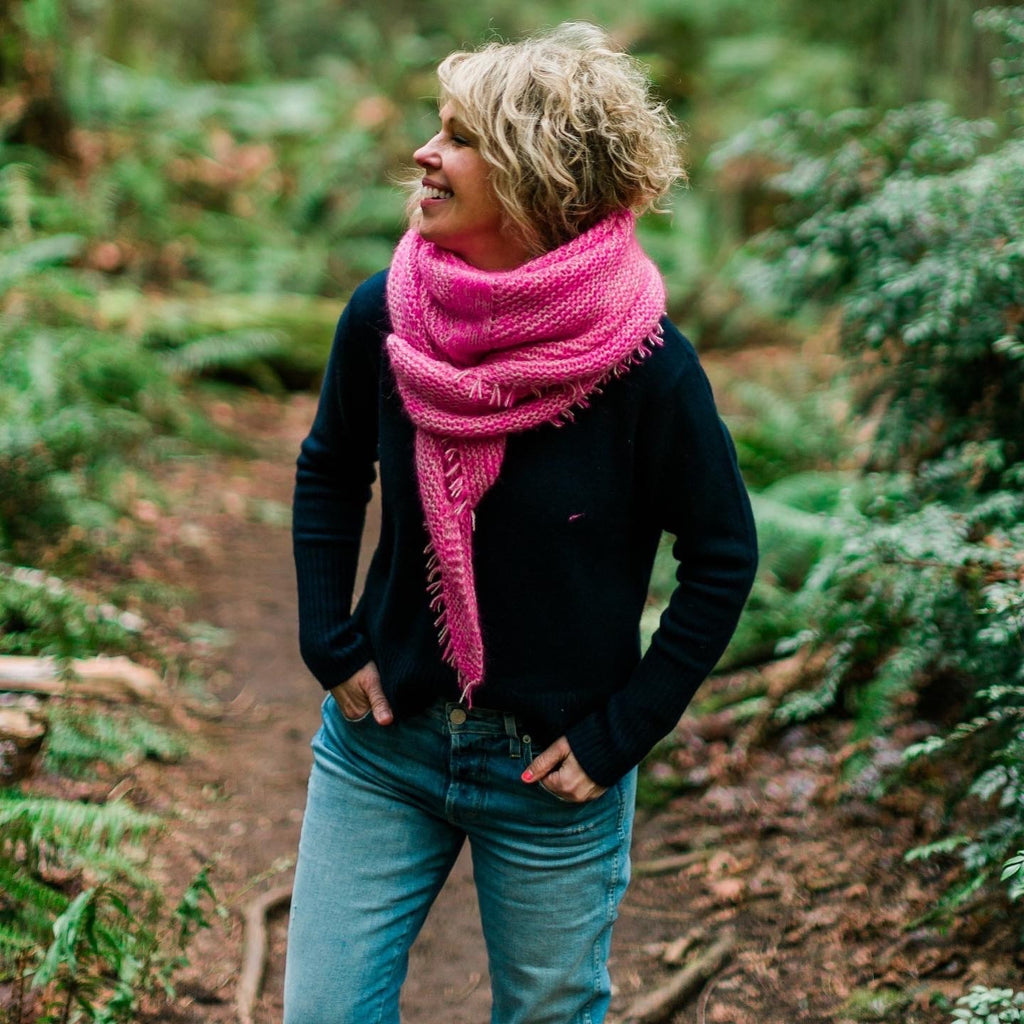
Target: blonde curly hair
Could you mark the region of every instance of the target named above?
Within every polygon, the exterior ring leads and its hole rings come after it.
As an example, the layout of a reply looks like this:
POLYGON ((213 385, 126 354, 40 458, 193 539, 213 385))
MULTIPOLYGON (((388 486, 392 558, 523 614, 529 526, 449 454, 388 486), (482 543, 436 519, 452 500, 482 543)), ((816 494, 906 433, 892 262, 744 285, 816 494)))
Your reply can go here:
POLYGON ((491 43, 476 51, 452 53, 438 66, 441 105, 450 103, 465 126, 476 136, 479 152, 490 169, 490 179, 511 230, 534 256, 570 241, 612 212, 627 209, 639 214, 655 206, 686 175, 681 160, 681 130, 664 105, 651 99, 649 78, 637 60, 615 48, 604 31, 589 23, 569 22, 549 32, 514 43, 491 43))

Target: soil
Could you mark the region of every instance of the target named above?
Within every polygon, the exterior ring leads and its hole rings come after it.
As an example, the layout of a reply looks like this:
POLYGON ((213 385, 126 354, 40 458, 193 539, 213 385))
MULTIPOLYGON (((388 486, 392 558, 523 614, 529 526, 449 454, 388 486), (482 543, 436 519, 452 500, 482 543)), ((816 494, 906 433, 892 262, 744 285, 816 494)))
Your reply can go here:
MULTIPOLYGON (((905 851, 934 837, 945 823, 940 798, 949 781, 917 777, 877 798, 863 778, 856 787, 839 785, 844 765, 855 752, 841 723, 754 733, 729 710, 697 717, 686 715, 670 741, 652 757, 645 788, 661 805, 638 814, 634 851, 637 873, 619 917, 612 960, 614 1020, 624 1020, 635 999, 656 989, 717 938, 735 936, 732 956, 664 1021, 746 1024, 883 1020, 948 1022, 950 1005, 974 983, 1014 985, 1022 965, 1004 896, 978 899, 969 917, 929 917, 944 886, 958 875, 954 858, 905 861, 905 851)), ((231 644, 210 659, 219 664, 210 684, 219 702, 217 713, 192 719, 193 752, 179 764, 139 764, 132 777, 131 799, 174 816, 155 858, 172 891, 178 891, 206 863, 224 911, 198 936, 174 1003, 149 1018, 174 1024, 235 1022, 233 1003, 241 958, 241 910, 252 897, 290 880, 321 693, 298 658, 294 585, 286 514, 295 451, 313 413, 313 398, 301 395, 285 402, 251 396, 213 409, 216 419, 247 436, 258 456, 187 460, 165 482, 176 498, 163 571, 196 592, 186 615, 225 631, 231 644)), ((414 949, 402 1005, 404 1024, 485 1024, 490 1015, 487 971, 469 864, 461 858, 414 949)), ((286 909, 270 914, 268 967, 255 1014, 256 1024, 280 1022, 286 909)), ((756 671, 709 682, 701 693, 724 698, 759 682, 756 671)), ((908 719, 902 741, 925 728, 908 719)))

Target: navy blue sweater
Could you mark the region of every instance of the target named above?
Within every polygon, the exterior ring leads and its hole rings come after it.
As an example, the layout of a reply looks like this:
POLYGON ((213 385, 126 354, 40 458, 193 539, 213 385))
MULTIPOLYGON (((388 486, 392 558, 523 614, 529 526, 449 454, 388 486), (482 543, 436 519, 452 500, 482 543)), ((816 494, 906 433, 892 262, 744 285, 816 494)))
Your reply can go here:
MULTIPOLYGON (((689 342, 665 319, 665 345, 621 377, 612 380, 570 424, 510 435, 500 477, 475 510, 474 561, 485 653, 485 679, 473 703, 518 714, 534 737, 535 749, 565 733, 582 768, 596 783, 608 786, 632 768, 675 725, 695 691, 721 656, 751 586, 756 563, 755 529, 730 438, 715 409, 710 387, 689 342), (640 658, 639 622, 661 531, 673 533, 678 582, 647 652, 640 658)), ((440 697, 458 699, 455 672, 442 661, 426 591, 425 530, 413 459, 414 428, 401 403, 382 343, 390 328, 383 271, 357 288, 339 321, 316 416, 298 460, 293 529, 299 596, 300 646, 307 665, 326 690, 344 681, 372 658, 397 718, 414 713, 440 697), (358 553, 376 463, 380 467, 382 534, 358 606, 351 608, 358 553)))

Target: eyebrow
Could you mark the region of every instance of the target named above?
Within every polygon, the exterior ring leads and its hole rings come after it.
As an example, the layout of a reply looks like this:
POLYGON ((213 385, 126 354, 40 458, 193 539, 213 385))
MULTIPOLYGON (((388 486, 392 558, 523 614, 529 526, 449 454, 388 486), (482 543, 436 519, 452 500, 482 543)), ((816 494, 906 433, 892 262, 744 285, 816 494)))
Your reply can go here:
POLYGON ((466 124, 461 121, 458 116, 453 114, 446 119, 442 119, 442 126, 449 131, 457 130, 468 135, 473 135, 473 133, 466 124))

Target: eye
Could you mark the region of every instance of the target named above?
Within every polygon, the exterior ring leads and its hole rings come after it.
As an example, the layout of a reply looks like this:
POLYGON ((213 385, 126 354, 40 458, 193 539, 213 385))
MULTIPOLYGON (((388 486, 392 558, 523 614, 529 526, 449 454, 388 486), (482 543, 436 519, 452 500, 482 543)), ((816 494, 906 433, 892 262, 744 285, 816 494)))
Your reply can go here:
POLYGON ((459 134, 453 134, 451 137, 453 143, 458 146, 462 147, 471 145, 470 140, 459 134))

